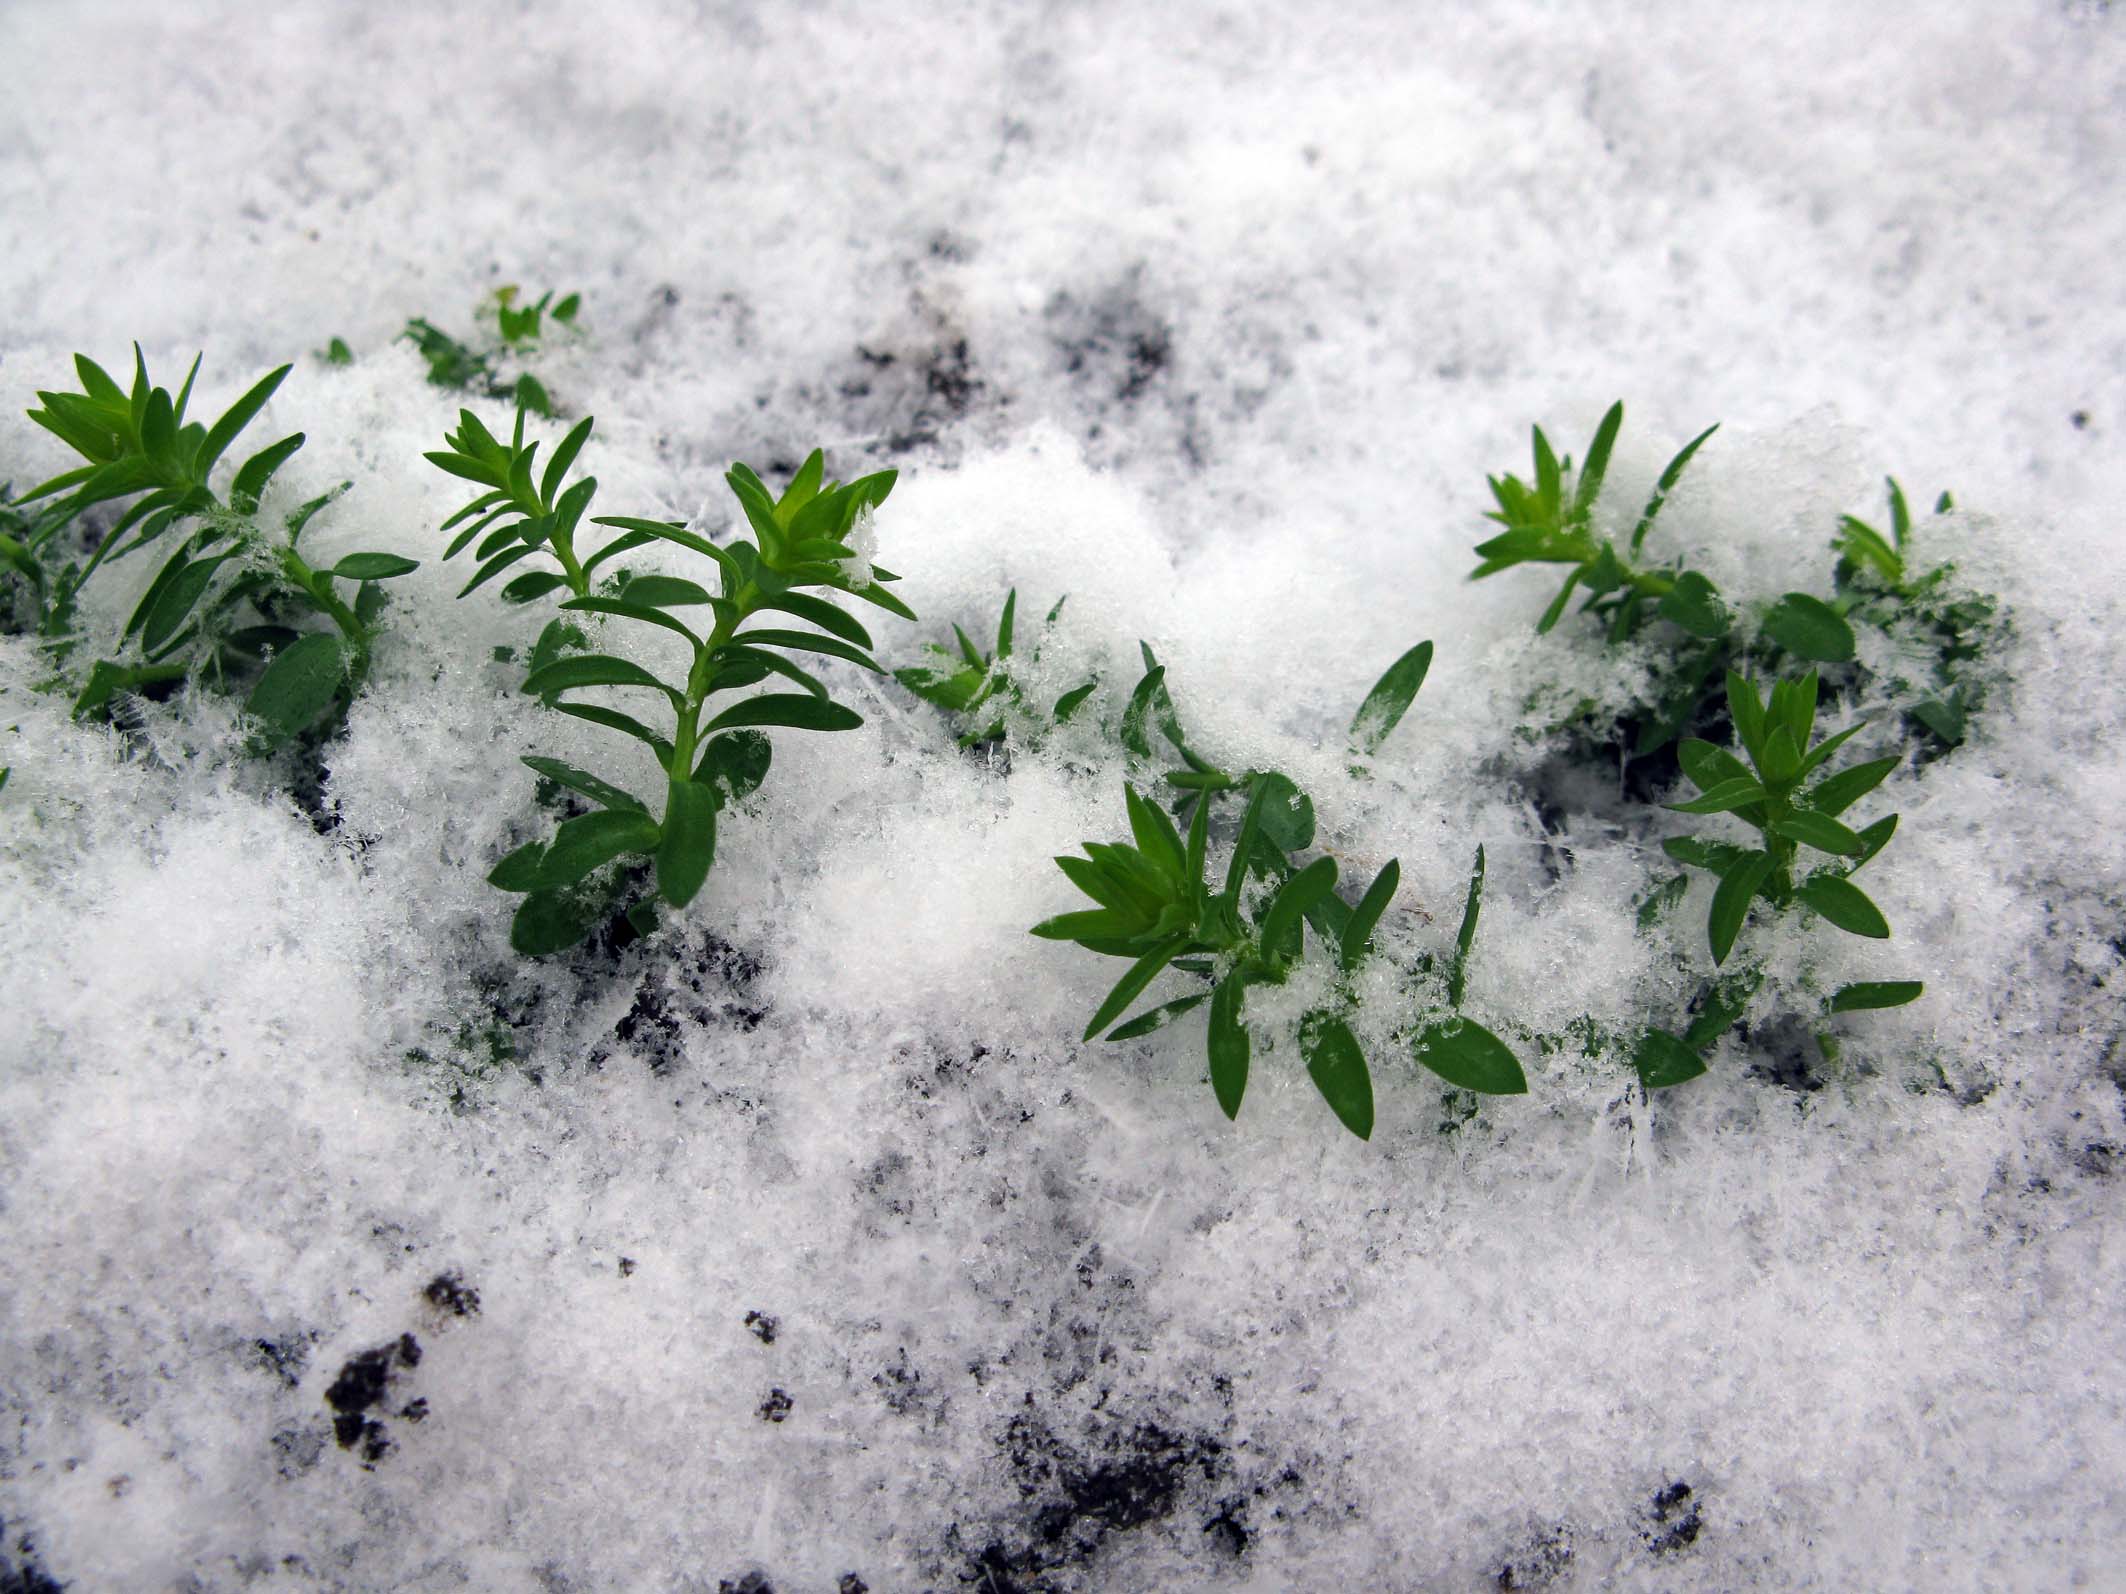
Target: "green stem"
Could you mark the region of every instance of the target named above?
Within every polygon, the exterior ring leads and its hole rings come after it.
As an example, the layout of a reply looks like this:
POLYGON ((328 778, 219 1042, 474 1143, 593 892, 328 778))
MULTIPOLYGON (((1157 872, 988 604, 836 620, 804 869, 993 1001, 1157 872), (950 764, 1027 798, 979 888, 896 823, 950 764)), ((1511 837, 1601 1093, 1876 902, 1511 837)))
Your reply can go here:
POLYGON ((762 593, 752 581, 746 581, 723 608, 718 608, 718 621, 708 637, 697 648, 684 697, 677 710, 672 759, 666 773, 673 779, 689 779, 699 735, 699 718, 709 696, 714 692, 717 673, 715 654, 733 639, 739 626, 757 610, 762 593))

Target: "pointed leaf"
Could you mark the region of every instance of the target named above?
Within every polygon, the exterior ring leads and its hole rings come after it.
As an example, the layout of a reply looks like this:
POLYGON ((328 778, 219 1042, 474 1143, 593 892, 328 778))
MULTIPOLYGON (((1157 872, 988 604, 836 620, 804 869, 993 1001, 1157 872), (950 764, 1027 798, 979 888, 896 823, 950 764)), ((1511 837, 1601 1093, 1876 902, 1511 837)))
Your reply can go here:
POLYGON ((609 808, 647 813, 647 805, 631 794, 595 776, 554 759, 536 756, 524 756, 521 761, 536 772, 558 784, 577 791, 609 808))
POLYGON ((1658 1029, 1651 1029, 1641 1038, 1633 1061, 1643 1087, 1650 1090, 1675 1086, 1706 1073, 1706 1065, 1698 1053, 1672 1034, 1658 1029))
POLYGON ((564 821, 546 850, 539 867, 537 885, 540 890, 562 890, 618 857, 633 853, 647 853, 658 846, 661 832, 657 823, 639 810, 605 809, 564 821))
POLYGON ((384 580, 407 574, 419 568, 418 561, 387 553, 365 552, 346 555, 333 567, 331 574, 336 578, 360 581, 384 580))
POLYGON ((645 686, 676 698, 675 693, 649 671, 627 660, 610 655, 584 654, 561 659, 533 673, 524 682, 522 690, 529 695, 542 696, 568 689, 598 686, 645 686))
POLYGON ((769 739, 757 731, 739 730, 712 738, 706 744, 694 774, 695 781, 710 786, 722 794, 724 801, 735 802, 750 796, 763 782, 772 762, 772 745, 769 739))
POLYGON ((1490 1030, 1464 1017, 1452 1016, 1427 1025, 1416 1034, 1412 1052, 1419 1063, 1457 1087, 1479 1093, 1497 1095, 1526 1093, 1527 1083, 1520 1062, 1511 1049, 1490 1030))
POLYGON ((686 906, 700 890, 713 864, 716 835, 715 818, 719 800, 715 790, 689 779, 675 779, 670 783, 668 804, 656 857, 657 890, 664 901, 676 908, 686 906))
POLYGON ((1923 983, 1916 981, 1894 981, 1890 982, 1860 982, 1841 987, 1830 1000, 1829 1011, 1834 1013, 1884 1009, 1905 1005, 1918 999, 1923 993, 1923 983))
POLYGON ((1715 892, 1708 921, 1709 942, 1716 965, 1724 963, 1743 924, 1752 901, 1773 867, 1773 860, 1767 853, 1753 852, 1726 872, 1715 892))
POLYGON ((1355 754, 1373 756, 1399 723, 1422 686, 1433 658, 1434 644, 1429 640, 1416 644, 1391 665, 1367 695, 1351 723, 1348 745, 1355 754))
POLYGON ((1880 784, 1900 763, 1899 758, 1889 757, 1842 770, 1824 779, 1806 793, 1803 800, 1820 815, 1838 815, 1880 784))
POLYGON ((1212 998, 1212 992, 1206 991, 1189 995, 1148 1010, 1109 1033, 1107 1039, 1111 1041, 1125 1041, 1143 1037, 1166 1027, 1176 1019, 1212 998))
POLYGON ((1241 1015, 1245 984, 1237 974, 1230 974, 1218 984, 1212 995, 1207 1040, 1209 1071, 1217 1102, 1229 1120, 1236 1118, 1249 1080, 1250 1039, 1241 1015))
POLYGON ((1796 657, 1819 662, 1849 662, 1855 655, 1856 640, 1849 624, 1826 603, 1805 593, 1787 593, 1765 616, 1762 628, 1765 634, 1796 657))
POLYGON ((1862 891, 1848 880, 1836 875, 1818 874, 1803 882, 1796 893, 1800 900, 1838 928, 1858 936, 1875 939, 1887 939, 1891 933, 1890 927, 1878 908, 1862 891))
POLYGON ((1801 810, 1775 822, 1770 827, 1773 833, 1836 856, 1855 857, 1865 850, 1865 845, 1851 829, 1820 813, 1801 810))
POLYGON ((1344 1020, 1317 1016, 1303 1026, 1301 1044, 1311 1078, 1340 1121, 1361 1140, 1369 1139, 1374 1123, 1374 1101, 1369 1069, 1360 1045, 1344 1020))
POLYGON ((196 479, 203 480, 222 454, 270 398, 293 367, 285 364, 261 379, 222 415, 207 432, 192 463, 192 472, 196 479))
POLYGON ((1182 937, 1167 942, 1141 956, 1113 987, 1085 1029, 1082 1039, 1089 1042, 1116 1020, 1187 943, 1182 937))
POLYGON ((778 726, 821 731, 837 731, 855 729, 863 724, 862 717, 842 706, 810 695, 782 694, 764 694, 743 700, 721 713, 704 728, 708 731, 747 726, 778 726))
POLYGON ((315 633, 306 636, 273 659, 247 697, 246 710, 283 738, 301 733, 330 710, 345 681, 345 662, 339 641, 331 635, 315 633))
POLYGON ((1340 965, 1347 972, 1354 970, 1369 950, 1371 935, 1399 887, 1399 860, 1391 859, 1382 867, 1345 923, 1340 936, 1340 965))

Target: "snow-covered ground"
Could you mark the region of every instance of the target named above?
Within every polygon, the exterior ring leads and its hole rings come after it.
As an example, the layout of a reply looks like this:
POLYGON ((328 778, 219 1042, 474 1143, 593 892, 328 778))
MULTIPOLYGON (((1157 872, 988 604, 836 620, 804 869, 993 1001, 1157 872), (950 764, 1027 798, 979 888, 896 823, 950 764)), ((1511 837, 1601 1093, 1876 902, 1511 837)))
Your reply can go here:
MULTIPOLYGON (((1 11, 0 473, 21 488, 71 462, 21 411, 82 351, 174 381, 198 348, 207 407, 295 359, 256 436, 306 430, 287 498, 354 483, 309 537, 422 558, 309 810, 243 758, 227 701, 181 696, 127 734, 70 723, 22 638, 0 638, 0 875, 0 1588, 123 1589, 2046 1589, 2126 1587, 2126 1239, 2119 976, 2126 933, 2120 506, 2126 499, 2126 18, 2098 4, 1605 6, 1504 3, 1454 7, 1126 6, 12 6, 1 11), (583 293, 581 321, 530 361, 569 415, 594 414, 602 510, 728 522, 727 464, 902 470, 877 531, 922 624, 874 623, 884 658, 1070 594, 1043 658, 1061 682, 1098 669, 1110 718, 1149 639, 1197 745, 1307 785, 1347 878, 1401 858, 1389 949, 1411 958, 1450 942, 1475 845, 1492 863, 1469 1005, 1496 1028, 1657 1022, 1705 972, 1703 883, 1662 930, 1634 922, 1673 825, 1564 802, 1532 693, 1600 683, 1613 658, 1572 624, 1539 641, 1540 572, 1467 583, 1490 471, 1527 471, 1529 423, 1577 451, 1612 398, 1630 407, 1611 482, 1625 513, 1680 442, 1721 420, 1658 534, 1739 595, 1827 589, 1837 514, 1881 519, 1883 473, 1959 504, 1918 535, 2013 616, 2003 685, 1964 748, 1897 773, 1870 803, 1903 825, 1868 877, 1894 939, 1766 930, 1773 963, 1821 954, 1835 979, 1924 978, 1920 1003, 1846 1021, 1844 1062, 1797 1080, 1773 1033, 1724 1041, 1704 1078, 1648 1099, 1619 1062, 1521 1046, 1532 1089, 1480 1109, 1378 1044, 1373 1140, 1337 1128, 1264 996, 1249 1100, 1229 1125, 1205 1084, 1199 1021, 1116 1046, 1076 1039, 1118 966, 1024 930, 1079 903, 1049 857, 1124 832, 1121 754, 1091 726, 999 760, 958 753, 945 718, 889 682, 833 677, 868 723, 841 737, 777 733, 775 771, 678 925, 621 952, 521 961, 486 869, 544 822, 521 753, 607 766, 637 755, 515 692, 532 617, 462 585, 434 527, 465 495, 423 461, 457 413, 398 332, 416 314, 463 333, 500 283, 583 293), (1438 662, 1368 779, 1346 772, 1342 728, 1379 671, 1421 637, 1438 662), (367 1381, 370 1451, 335 1444, 331 1391, 367 1381)), ((87 617, 115 630, 150 571, 123 565, 87 617)))

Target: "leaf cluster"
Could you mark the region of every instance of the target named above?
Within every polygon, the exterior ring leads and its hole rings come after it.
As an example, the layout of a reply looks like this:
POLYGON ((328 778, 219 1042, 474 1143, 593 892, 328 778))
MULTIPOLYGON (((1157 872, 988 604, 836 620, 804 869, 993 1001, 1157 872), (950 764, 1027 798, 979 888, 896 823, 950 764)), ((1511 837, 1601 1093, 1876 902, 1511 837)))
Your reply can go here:
POLYGON ((417 562, 389 553, 356 553, 322 569, 309 565, 298 549, 302 531, 338 490, 301 505, 273 536, 256 519, 267 484, 306 441, 300 432, 281 439, 242 461, 223 500, 210 486, 215 468, 283 382, 286 364, 262 377, 210 425, 187 418, 198 358, 175 395, 151 382, 138 344, 132 384, 124 388, 91 359, 75 355, 79 392, 41 391, 30 418, 69 446, 85 463, 46 481, 16 501, 18 534, 0 535, 0 558, 31 590, 39 629, 60 662, 72 650, 74 599, 97 569, 162 543, 164 560, 122 629, 120 655, 95 661, 75 700, 77 716, 104 710, 116 696, 190 678, 246 693, 245 704, 272 742, 294 736, 342 714, 362 681, 386 597, 380 583, 417 569, 417 562), (65 532, 92 511, 123 503, 84 563, 63 559, 65 532), (20 505, 44 504, 29 522, 19 518, 20 505), (332 629, 306 624, 322 617, 332 629))
MULTIPOLYGON (((1327 854, 1299 862, 1315 841, 1314 804, 1286 775, 1273 771, 1226 772, 1189 747, 1165 685, 1165 670, 1145 646, 1146 671, 1123 714, 1122 741, 1139 758, 1153 757, 1155 730, 1185 765, 1164 774, 1176 816, 1125 782, 1130 841, 1085 844, 1083 857, 1058 857, 1058 867, 1095 906, 1043 921, 1031 933, 1130 962, 1086 1026, 1085 1038, 1129 1039, 1149 1034, 1201 1006, 1207 1006, 1206 1050, 1213 1093, 1229 1118, 1237 1115, 1248 1083, 1252 1048, 1243 1006, 1250 987, 1284 984, 1303 960, 1309 927, 1334 964, 1330 994, 1302 1016, 1297 1040, 1310 1077, 1340 1122, 1360 1138, 1370 1137, 1375 1115, 1371 1068, 1351 1024, 1357 976, 1373 950, 1373 933, 1399 889, 1399 861, 1385 863, 1354 903, 1337 893, 1338 864, 1327 854), (1228 797, 1245 799, 1226 868, 1214 883, 1209 861, 1214 805, 1228 797), (1203 988, 1154 1006, 1123 1022, 1123 1015, 1169 968, 1199 981, 1203 988)), ((1451 981, 1449 1006, 1410 1037, 1416 1060, 1463 1088, 1498 1093, 1526 1090, 1519 1063, 1497 1037, 1460 1014, 1462 971, 1474 935, 1482 867, 1480 854, 1451 981)), ((1432 652, 1425 642, 1392 666, 1353 718, 1353 752, 1375 751, 1414 699, 1432 652)))
MULTIPOLYGON (((1780 669, 1788 663, 1854 667, 1859 647, 1853 621, 1927 632, 1946 666, 1978 655, 1997 605, 1989 598, 1958 598, 1948 591, 1948 565, 1915 580, 1907 575, 1911 520, 1900 488, 1890 481, 1893 531, 1888 537, 1848 515, 1840 523, 1832 599, 1792 590, 1767 603, 1737 604, 1678 555, 1661 564, 1645 558, 1645 542, 1671 492, 1717 425, 1693 437, 1668 463, 1621 543, 1597 526, 1596 509, 1624 414, 1621 402, 1605 412, 1579 469, 1556 453, 1540 427, 1533 428, 1534 478, 1490 477, 1494 508, 1485 516, 1504 529, 1477 546, 1476 580, 1527 562, 1568 565, 1567 576, 1536 624, 1539 634, 1553 630, 1578 592, 1612 644, 1628 641, 1666 624, 1675 643, 1656 670, 1656 707, 1633 726, 1631 755, 1640 757, 1669 746, 1715 711, 1721 679, 1729 670, 1780 669)), ((1907 711, 1952 746, 1961 736, 1972 693, 1944 679, 1944 691, 1907 711)), ((1944 493, 1936 512, 1951 507, 1944 493)))
MULTIPOLYGON (((1692 815, 1732 814, 1758 833, 1753 847, 1705 837, 1674 837, 1663 843, 1668 857, 1717 878, 1707 924, 1708 943, 1716 967, 1726 964, 1755 903, 1779 912, 1805 908, 1845 933, 1872 939, 1889 938, 1889 922, 1851 877, 1885 848, 1899 822, 1893 813, 1853 830, 1842 817, 1896 768, 1900 759, 1887 757, 1830 770, 1831 757, 1865 726, 1856 725, 1812 744, 1820 694, 1817 673, 1774 682, 1767 698, 1754 683, 1731 671, 1726 678, 1727 701, 1742 756, 1693 737, 1678 745, 1683 770, 1700 795, 1668 807, 1692 815)), ((1692 1027, 1680 1037, 1658 1029, 1649 1031, 1638 1061, 1648 1085, 1674 1084, 1704 1071, 1702 1053, 1742 1017, 1761 977, 1747 968, 1729 981, 1709 986, 1692 1027)), ((1903 1005, 1923 993, 1918 981, 1849 985, 1833 995, 1827 1011, 1838 1012, 1903 1005)))
MULTIPOLYGON (((514 382, 505 381, 497 364, 498 354, 520 355, 538 344, 547 317, 564 326, 573 326, 580 309, 580 296, 572 292, 556 301, 551 289, 532 302, 520 304, 516 285, 506 285, 493 291, 485 307, 493 317, 500 348, 486 353, 450 335, 425 318, 411 318, 401 336, 412 342, 428 365, 430 383, 453 390, 478 394, 492 400, 514 400, 519 406, 544 417, 555 413, 545 385, 529 371, 520 372, 514 382)), ((334 339, 334 348, 343 350, 345 345, 334 339)))
POLYGON ((521 405, 510 441, 498 440, 468 409, 431 463, 484 489, 443 523, 454 532, 445 560, 471 550, 477 566, 460 597, 525 564, 499 594, 515 605, 554 595, 561 611, 536 644, 523 690, 561 712, 628 736, 650 749, 664 778, 659 812, 620 782, 544 757, 524 759, 537 774, 596 806, 501 860, 489 877, 493 885, 525 896, 512 925, 512 944, 529 956, 574 946, 619 909, 644 875, 654 877, 655 897, 625 908, 638 932, 655 923, 656 903, 684 908, 701 889, 713 865, 718 815, 760 786, 773 756, 764 728, 846 731, 862 723, 800 659, 837 658, 878 674, 869 633, 853 615, 811 587, 854 597, 906 619, 914 616, 885 586, 899 577, 865 561, 851 541, 895 483, 891 469, 844 483, 824 479, 824 456, 815 449, 778 498, 742 463, 725 476, 742 512, 739 536, 719 545, 678 522, 623 516, 588 516, 598 486, 595 477, 567 478, 594 427, 588 417, 570 430, 541 469, 521 405), (685 644, 686 669, 671 680, 624 655, 592 651, 582 625, 602 620, 650 628, 685 644), (714 569, 716 590, 688 578, 600 569, 624 553, 656 542, 684 549, 714 569), (631 714, 573 694, 612 687, 661 699, 669 732, 631 714), (796 685, 714 706, 711 698, 759 685, 773 675, 796 685), (679 617, 688 610, 706 610, 706 621, 679 617))
MULTIPOLYGON (((994 650, 981 651, 961 626, 953 625, 957 652, 926 643, 931 662, 895 670, 893 679, 916 696, 962 719, 970 727, 958 739, 963 750, 1005 737, 1007 709, 1030 714, 1014 665, 1016 588, 1008 592, 996 630, 994 650)), ((1097 687, 1097 679, 1090 679, 1063 692, 1042 717, 1049 725, 1066 723, 1097 687)), ((1067 599, 1059 598, 1044 617, 1043 630, 1056 624, 1067 599)), ((1026 657, 1029 664, 1039 659, 1039 644, 1026 657)))

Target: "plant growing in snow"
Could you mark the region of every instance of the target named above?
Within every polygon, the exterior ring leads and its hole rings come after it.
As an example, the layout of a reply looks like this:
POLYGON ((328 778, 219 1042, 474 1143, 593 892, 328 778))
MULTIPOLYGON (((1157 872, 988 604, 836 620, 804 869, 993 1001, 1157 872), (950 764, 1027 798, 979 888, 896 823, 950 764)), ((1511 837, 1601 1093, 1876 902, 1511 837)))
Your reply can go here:
POLYGON ((82 586, 95 572, 175 533, 182 533, 122 630, 123 656, 97 660, 78 690, 76 715, 104 710, 116 695, 193 679, 246 694, 245 707, 275 742, 340 718, 364 679, 386 594, 378 583, 417 569, 417 562, 390 553, 351 553, 326 570, 310 566, 297 546, 306 524, 345 487, 301 505, 271 537, 255 516, 268 482, 306 440, 295 433, 254 454, 237 469, 224 501, 209 486, 215 466, 285 379, 286 364, 261 379, 209 427, 185 418, 198 358, 176 396, 151 384, 138 345, 131 389, 123 388, 86 355, 75 355, 81 392, 40 391, 30 418, 58 437, 86 461, 31 490, 17 504, 49 501, 45 509, 0 537, 0 558, 30 589, 37 628, 60 664, 73 647, 73 605, 82 586), (61 534, 93 507, 130 500, 84 563, 58 563, 61 534), (330 631, 303 626, 317 616, 330 622, 330 631))
MULTIPOLYGON (((1370 1137, 1375 1113, 1370 1066, 1350 1023, 1356 977, 1372 950, 1372 934, 1398 889, 1399 861, 1386 862, 1354 905, 1336 894, 1337 863, 1326 855, 1298 867, 1291 856, 1314 845, 1313 803, 1287 776, 1270 770, 1229 774, 1188 747, 1164 683, 1165 670, 1145 647, 1146 669, 1122 717, 1121 740, 1139 758, 1151 758, 1154 726, 1186 765, 1163 775, 1188 826, 1185 838, 1163 808, 1124 783, 1132 843, 1084 845, 1085 857, 1057 857, 1058 866, 1096 907, 1047 919, 1031 932, 1131 962, 1089 1021, 1083 1038, 1132 1039, 1152 1032, 1208 1002, 1207 1056, 1213 1092, 1228 1118, 1237 1116, 1248 1081, 1252 1048, 1242 1009, 1250 986, 1284 984, 1303 960, 1308 925, 1335 960, 1329 994, 1302 1017, 1298 1039, 1311 1079, 1340 1121, 1361 1139, 1370 1137), (1206 875, 1212 804, 1227 793, 1246 797, 1225 877, 1215 890, 1206 875), (1201 980, 1206 988, 1116 1022, 1169 967, 1201 980)), ((1429 1017, 1411 1036, 1415 1058, 1457 1086, 1496 1094, 1525 1091, 1525 1079, 1509 1048, 1460 1012, 1463 965, 1475 931, 1481 852, 1450 981, 1449 1010, 1429 1017)), ((1355 757, 1374 752, 1399 721, 1421 685, 1433 648, 1424 642, 1397 661, 1368 695, 1352 725, 1350 744, 1355 757)))
MULTIPOLYGON (((1708 742, 1688 738, 1678 746, 1684 772, 1702 794, 1694 800, 1668 805, 1677 812, 1706 815, 1730 812, 1760 833, 1753 848, 1697 837, 1672 838, 1663 844, 1669 857, 1718 877, 1708 919, 1708 941, 1716 967, 1726 963, 1754 903, 1763 902, 1777 912, 1805 908, 1847 933, 1874 939, 1889 938, 1889 923, 1850 877, 1880 852, 1897 828, 1894 813, 1853 831, 1839 817, 1884 780, 1900 761, 1889 756, 1822 775, 1831 755, 1864 726, 1856 725, 1810 746, 1818 705, 1818 675, 1813 671, 1797 679, 1777 681, 1766 700, 1755 684, 1730 671, 1726 679, 1727 702, 1747 762, 1708 742), (1800 866, 1804 848, 1834 860, 1804 871, 1800 866)), ((1681 1038, 1659 1028, 1648 1031, 1636 1058, 1641 1077, 1650 1088, 1675 1084, 1704 1072, 1703 1050, 1743 1016, 1762 976, 1752 968, 1708 985, 1698 1017, 1681 1038)), ((1827 1013, 1901 1006, 1922 994, 1920 982, 1898 981, 1847 985, 1830 997, 1827 1013)))
MULTIPOLYGON (((1007 709, 1030 714, 1022 687, 1013 670, 1016 590, 1012 589, 1005 600, 992 653, 979 650, 961 626, 953 626, 958 653, 926 643, 933 663, 902 668, 894 672, 895 680, 918 697, 964 720, 970 727, 958 740, 962 749, 1001 739, 1005 734, 1007 709)), ((1091 679, 1064 692, 1044 716, 1049 724, 1065 723, 1097 687, 1091 679)), ((1066 600, 1060 597, 1043 620, 1044 629, 1056 623, 1066 600)), ((1028 660, 1038 660, 1037 645, 1028 660)))
MULTIPOLYGON (((1989 643, 1997 607, 1992 599, 1950 591, 1951 566, 1941 566, 1916 579, 1905 572, 1911 526, 1901 489, 1890 480, 1893 535, 1888 538, 1849 515, 1839 523, 1833 600, 1794 590, 1767 604, 1746 605, 1746 620, 1708 577, 1687 567, 1680 556, 1663 563, 1644 562, 1645 541, 1674 487, 1717 425, 1696 435, 1669 461, 1620 548, 1595 525, 1595 511, 1624 413, 1620 402, 1605 412, 1580 467, 1555 453, 1540 427, 1533 428, 1533 482, 1509 474, 1488 482, 1496 507, 1485 515, 1504 529, 1475 548, 1480 561, 1471 577, 1478 580, 1525 562, 1568 565, 1566 578, 1536 624, 1539 635, 1554 629, 1577 590, 1586 596, 1580 610, 1599 619, 1611 644, 1637 638, 1659 622, 1674 626, 1681 640, 1656 667, 1651 710, 1622 725, 1635 759, 1659 751, 1717 716, 1720 679, 1730 670, 1780 669, 1789 661, 1858 668, 1854 619, 1913 637, 1938 656, 1929 698, 1906 711, 1948 746, 1962 739, 1965 714, 1977 699, 1959 671, 1989 643)), ((1951 506, 1946 492, 1936 504, 1938 514, 1951 506)))
MULTIPOLYGON (((881 584, 899 579, 858 554, 859 524, 891 491, 897 473, 887 470, 844 484, 824 480, 823 455, 815 449, 778 499, 741 463, 726 475, 752 534, 720 546, 677 523, 628 517, 591 517, 619 533, 594 549, 579 549, 577 539, 598 486, 594 477, 563 485, 593 426, 588 417, 569 431, 535 481, 537 442, 524 442, 526 408, 520 405, 511 441, 498 441, 468 409, 444 450, 426 456, 442 470, 486 488, 443 524, 460 528, 444 558, 474 548, 478 567, 460 598, 530 558, 555 567, 520 573, 501 589, 505 601, 524 604, 560 591, 567 614, 614 617, 681 637, 690 661, 677 683, 614 654, 579 651, 589 640, 569 619, 552 621, 540 639, 523 689, 561 711, 633 737, 650 747, 665 778, 661 819, 652 817, 649 803, 613 782, 548 758, 524 759, 537 773, 599 805, 504 858, 488 877, 495 886, 526 897, 513 920, 511 943, 527 956, 555 952, 579 942, 620 907, 635 885, 630 873, 607 867, 628 860, 654 870, 656 900, 682 908, 699 892, 713 864, 718 812, 759 787, 772 758, 763 727, 845 731, 863 723, 855 712, 832 701, 824 684, 787 655, 808 653, 843 659, 880 674, 868 632, 852 615, 806 587, 846 593, 912 621, 914 614, 881 584), (630 549, 661 541, 698 554, 717 567, 719 592, 682 578, 617 571, 593 586, 596 569, 630 549), (618 710, 561 698, 567 693, 603 686, 640 689, 661 695, 672 713, 669 736, 618 710), (773 673, 803 690, 750 696, 709 714, 710 698, 758 684, 773 673), (787 615, 817 630, 746 625, 765 615, 787 615), (704 633, 669 611, 706 607, 711 623, 704 633)), ((626 909, 638 932, 655 923, 655 901, 647 898, 626 909)))
MULTIPOLYGON (((495 343, 484 352, 456 339, 421 316, 409 320, 401 336, 414 344, 428 365, 430 383, 455 391, 475 393, 493 400, 511 400, 542 417, 554 414, 546 386, 529 371, 521 371, 513 383, 503 379, 497 362, 500 357, 521 358, 539 344, 547 317, 560 326, 573 327, 581 303, 579 294, 571 293, 556 301, 551 290, 530 303, 519 305, 517 285, 497 287, 484 302, 481 313, 493 316, 495 343)), ((328 363, 349 364, 353 355, 342 339, 333 338, 324 356, 328 363)))

